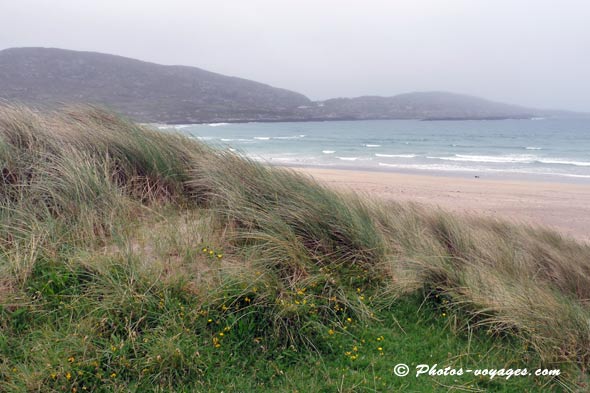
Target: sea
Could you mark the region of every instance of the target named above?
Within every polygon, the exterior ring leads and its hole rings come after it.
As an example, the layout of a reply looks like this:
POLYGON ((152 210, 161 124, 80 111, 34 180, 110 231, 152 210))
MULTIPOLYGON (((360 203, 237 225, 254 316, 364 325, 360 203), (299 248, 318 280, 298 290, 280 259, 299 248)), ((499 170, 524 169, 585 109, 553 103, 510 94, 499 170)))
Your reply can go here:
POLYGON ((450 176, 517 179, 582 183, 590 183, 590 119, 538 119, 525 120, 481 120, 447 121, 390 120, 302 122, 185 124, 172 126, 159 125, 161 130, 179 132, 221 149, 227 149, 255 160, 283 166, 385 171, 450 176))

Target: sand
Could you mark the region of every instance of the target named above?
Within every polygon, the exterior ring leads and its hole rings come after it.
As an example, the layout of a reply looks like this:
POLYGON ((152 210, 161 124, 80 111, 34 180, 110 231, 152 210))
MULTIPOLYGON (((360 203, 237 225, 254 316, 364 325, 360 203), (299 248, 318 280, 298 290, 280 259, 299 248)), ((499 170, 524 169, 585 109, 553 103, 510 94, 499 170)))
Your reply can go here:
POLYGON ((579 240, 590 242, 590 185, 580 184, 553 183, 532 181, 497 180, 405 174, 386 172, 377 172, 308 168, 292 168, 309 174, 319 181, 331 187, 351 190, 378 198, 401 201, 411 201, 431 205, 462 214, 493 216, 516 222, 539 225, 555 229, 566 235, 571 236, 579 240))

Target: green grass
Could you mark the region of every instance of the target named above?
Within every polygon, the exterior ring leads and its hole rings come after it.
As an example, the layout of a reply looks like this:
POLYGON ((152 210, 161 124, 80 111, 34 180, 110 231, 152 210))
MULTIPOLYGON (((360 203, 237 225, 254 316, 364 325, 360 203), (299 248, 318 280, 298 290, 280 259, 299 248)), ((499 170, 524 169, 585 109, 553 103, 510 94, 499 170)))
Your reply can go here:
POLYGON ((0 391, 453 391, 586 391, 590 341, 590 247, 549 231, 480 218, 461 218, 415 205, 379 202, 335 192, 289 170, 267 167, 174 134, 160 133, 93 108, 72 108, 52 113, 38 113, 22 107, 0 108, 0 391), (486 377, 414 376, 416 364, 463 368, 559 368, 560 377, 486 377), (410 365, 410 376, 396 377, 392 371, 398 362, 410 365))

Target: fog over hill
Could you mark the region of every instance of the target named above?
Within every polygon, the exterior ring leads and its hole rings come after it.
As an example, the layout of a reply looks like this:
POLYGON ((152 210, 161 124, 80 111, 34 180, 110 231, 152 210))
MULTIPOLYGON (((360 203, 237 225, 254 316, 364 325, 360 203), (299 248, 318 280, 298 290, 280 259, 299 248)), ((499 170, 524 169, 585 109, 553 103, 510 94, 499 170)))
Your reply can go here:
POLYGON ((362 119, 484 119, 527 118, 539 116, 574 116, 578 114, 563 112, 538 110, 494 102, 471 96, 442 92, 409 93, 388 97, 369 96, 354 98, 338 98, 314 102, 299 93, 240 78, 227 76, 194 67, 161 65, 114 55, 49 48, 13 48, 0 51, 0 98, 12 102, 20 102, 35 106, 51 107, 72 103, 91 103, 108 107, 139 121, 148 122, 175 123, 261 121, 353 120, 362 119))

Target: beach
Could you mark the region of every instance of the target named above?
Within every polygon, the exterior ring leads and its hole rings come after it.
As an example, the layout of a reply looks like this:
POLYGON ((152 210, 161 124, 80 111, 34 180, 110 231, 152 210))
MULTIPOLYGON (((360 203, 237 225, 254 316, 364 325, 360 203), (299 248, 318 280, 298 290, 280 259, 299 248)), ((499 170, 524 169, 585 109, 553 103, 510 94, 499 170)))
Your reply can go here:
POLYGON ((293 168, 296 170, 310 175, 320 182, 334 188, 350 190, 369 196, 388 200, 409 201, 439 207, 446 210, 462 214, 490 216, 516 222, 543 226, 555 229, 564 234, 586 242, 590 241, 590 185, 528 181, 507 180, 406 174, 387 172, 325 169, 317 168, 293 168))

